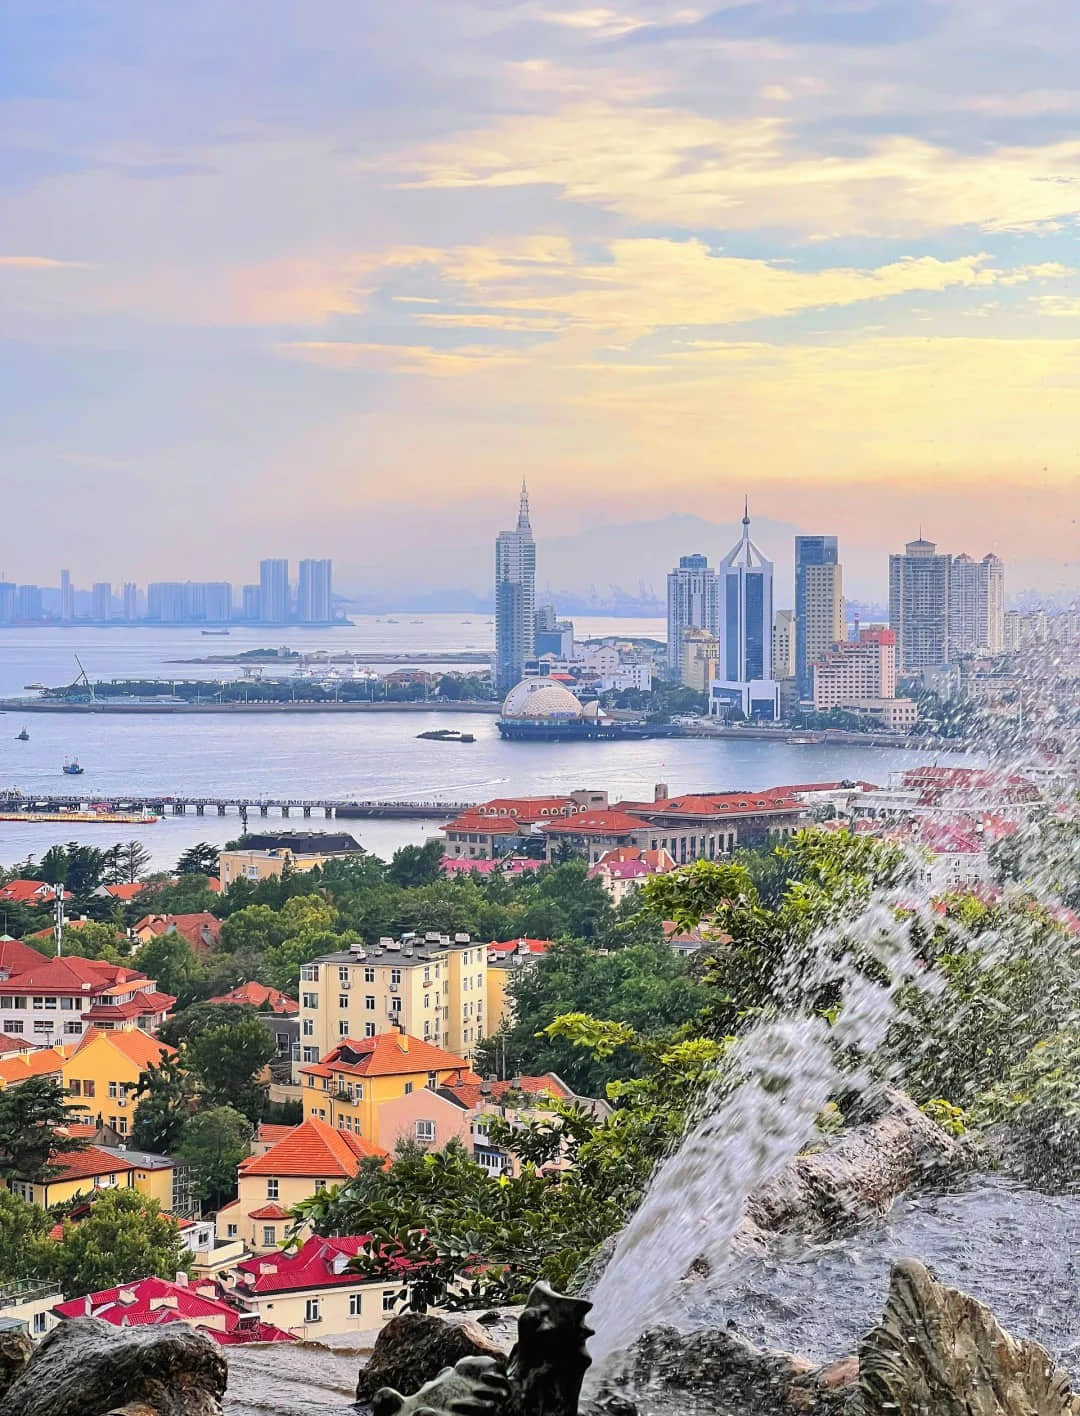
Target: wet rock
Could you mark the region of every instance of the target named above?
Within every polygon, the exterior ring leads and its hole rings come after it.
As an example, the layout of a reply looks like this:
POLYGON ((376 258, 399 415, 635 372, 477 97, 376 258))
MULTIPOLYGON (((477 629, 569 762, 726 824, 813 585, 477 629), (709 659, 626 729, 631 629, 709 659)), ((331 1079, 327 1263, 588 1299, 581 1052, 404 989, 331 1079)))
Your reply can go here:
POLYGON ((1000 1416, 1080 1416, 1080 1397, 1072 1392, 1068 1380, 1038 1343, 1006 1334, 985 1304, 937 1282, 922 1264, 909 1259, 894 1265, 889 1296, 881 1323, 862 1341, 859 1357, 859 1399, 854 1409, 858 1416, 1000 1416))
POLYGON ((470 1416, 504 1416, 510 1407, 511 1395, 510 1384, 500 1362, 492 1357, 470 1356, 462 1359, 453 1367, 446 1368, 411 1395, 404 1395, 390 1387, 382 1387, 375 1392, 372 1401, 373 1416, 450 1416, 454 1413, 466 1413, 470 1416))
POLYGON ((797 1156, 778 1177, 757 1189, 748 1199, 745 1216, 736 1233, 734 1246, 744 1252, 764 1250, 771 1235, 795 1230, 808 1234, 831 1232, 854 1226, 871 1216, 886 1213, 897 1197, 919 1183, 964 1172, 971 1164, 972 1154, 969 1145, 951 1136, 921 1112, 908 1097, 893 1089, 881 1088, 849 1114, 849 1127, 819 1152, 797 1156))
POLYGON ((428 1314, 401 1314, 391 1319, 379 1333, 369 1362, 358 1374, 356 1401, 369 1403, 380 1388, 390 1388, 409 1396, 463 1358, 475 1356, 493 1358, 503 1365, 509 1351, 494 1340, 489 1331, 470 1320, 449 1320, 428 1314))
POLYGON ((104 1416, 122 1410, 125 1416, 221 1416, 221 1398, 225 1390, 227 1371, 223 1351, 210 1337, 179 1324, 163 1327, 120 1329, 95 1318, 81 1318, 62 1323, 42 1340, 25 1368, 0 1399, 0 1416, 104 1416))
POLYGON ((5 1392, 29 1361, 34 1349, 33 1342, 26 1333, 19 1331, 5 1331, 0 1334, 0 1393, 5 1392))

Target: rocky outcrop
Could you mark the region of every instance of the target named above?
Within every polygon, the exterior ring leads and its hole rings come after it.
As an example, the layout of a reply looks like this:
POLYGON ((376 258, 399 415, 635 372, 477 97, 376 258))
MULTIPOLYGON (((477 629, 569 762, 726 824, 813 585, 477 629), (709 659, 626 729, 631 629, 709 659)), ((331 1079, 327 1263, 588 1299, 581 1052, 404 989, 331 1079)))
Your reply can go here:
POLYGON ((401 1314, 391 1319, 378 1335, 369 1362, 359 1373, 356 1394, 357 1401, 369 1403, 380 1388, 390 1388, 409 1396, 438 1376, 444 1368, 452 1367, 462 1358, 474 1356, 491 1357, 504 1364, 509 1352, 497 1343, 482 1326, 466 1319, 451 1321, 428 1314, 401 1314))
POLYGON ((94 1318, 82 1318, 64 1322, 41 1341, 24 1369, 0 1397, 0 1416, 109 1416, 120 1411, 130 1416, 221 1416, 221 1400, 226 1384, 227 1370, 223 1350, 207 1336, 177 1323, 163 1327, 121 1329, 94 1318))
POLYGON ((987 1307, 969 1296, 935 1281, 923 1265, 910 1259, 894 1265, 889 1295, 881 1322, 863 1341, 859 1355, 859 1392, 852 1416, 955 1416, 1080 1416, 1080 1397, 1073 1393, 1067 1379, 1039 1344, 1006 1334, 987 1307))
POLYGON ((28 1335, 20 1331, 7 1331, 0 1333, 0 1393, 4 1392, 15 1380, 29 1361, 34 1351, 33 1343, 28 1335))
POLYGON ((847 1130, 819 1151, 795 1157, 780 1175, 751 1193, 734 1242, 741 1251, 763 1250, 770 1235, 797 1230, 808 1235, 851 1227, 871 1216, 886 1213, 897 1197, 919 1183, 964 1171, 971 1164, 971 1149, 928 1118, 903 1093, 883 1087, 849 1111, 847 1130))

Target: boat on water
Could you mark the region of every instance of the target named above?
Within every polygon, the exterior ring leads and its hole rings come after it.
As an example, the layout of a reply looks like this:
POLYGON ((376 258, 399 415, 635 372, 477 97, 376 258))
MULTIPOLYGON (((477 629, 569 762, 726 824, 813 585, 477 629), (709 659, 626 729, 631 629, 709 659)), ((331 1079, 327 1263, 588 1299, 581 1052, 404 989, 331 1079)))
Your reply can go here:
POLYGON ((226 636, 230 635, 231 631, 225 627, 221 629, 202 629, 200 633, 204 636, 215 637, 226 636))
POLYGON ((91 809, 84 811, 78 810, 68 811, 10 810, 0 812, 0 822, 15 822, 37 824, 121 824, 142 825, 155 824, 159 819, 156 814, 91 809))
POLYGON ((418 739, 459 742, 460 743, 472 743, 476 741, 474 734, 449 729, 427 730, 416 735, 418 739))
POLYGON ((76 758, 73 758, 64 764, 62 770, 65 775, 81 775, 85 771, 76 758))
POLYGON ((30 736, 26 727, 24 726, 16 736, 16 740, 23 741, 29 741, 30 736))

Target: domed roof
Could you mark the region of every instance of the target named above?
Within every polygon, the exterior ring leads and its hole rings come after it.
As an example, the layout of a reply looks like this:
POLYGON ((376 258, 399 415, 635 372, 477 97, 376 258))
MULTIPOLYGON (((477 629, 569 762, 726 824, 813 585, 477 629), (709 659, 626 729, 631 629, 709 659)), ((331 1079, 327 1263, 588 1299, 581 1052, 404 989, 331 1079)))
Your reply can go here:
POLYGON ((582 718, 598 720, 607 716, 600 707, 599 701, 594 701, 582 707, 582 718))
POLYGON ((576 696, 560 683, 550 677, 536 677, 521 681, 509 693, 503 703, 502 718, 531 719, 554 717, 580 717, 583 708, 576 696))

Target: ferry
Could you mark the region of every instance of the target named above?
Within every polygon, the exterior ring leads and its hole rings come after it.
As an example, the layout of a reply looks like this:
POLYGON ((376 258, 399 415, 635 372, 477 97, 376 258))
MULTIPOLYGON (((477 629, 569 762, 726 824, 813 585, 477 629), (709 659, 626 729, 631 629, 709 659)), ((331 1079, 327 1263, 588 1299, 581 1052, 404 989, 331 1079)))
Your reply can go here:
POLYGON ((64 764, 62 770, 65 775, 81 775, 85 771, 74 756, 72 759, 64 764))
POLYGON ((0 812, 0 822, 17 822, 51 824, 121 824, 144 825, 155 824, 159 819, 156 814, 91 809, 53 812, 34 810, 0 812))

